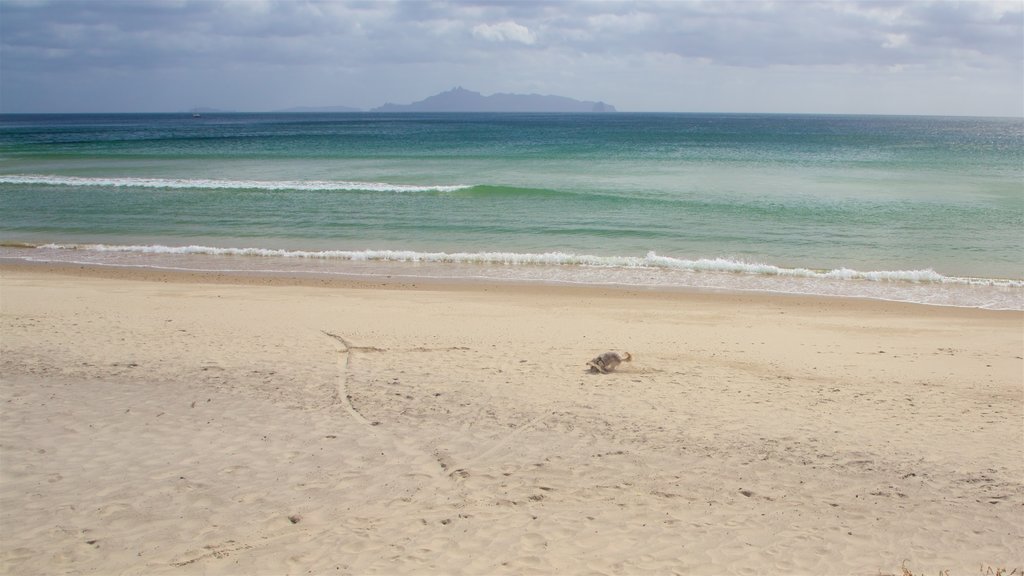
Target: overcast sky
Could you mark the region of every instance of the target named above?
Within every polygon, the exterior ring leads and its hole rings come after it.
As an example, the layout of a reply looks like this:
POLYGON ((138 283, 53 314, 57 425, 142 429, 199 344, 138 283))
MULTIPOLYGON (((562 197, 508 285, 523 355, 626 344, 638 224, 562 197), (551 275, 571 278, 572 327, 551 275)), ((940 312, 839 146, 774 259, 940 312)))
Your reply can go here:
POLYGON ((180 111, 199 106, 242 111, 337 105, 370 108, 388 102, 407 104, 458 85, 485 94, 500 92, 551 94, 608 102, 622 111, 861 113, 1024 116, 1024 2, 969 1, 963 2, 804 1, 532 2, 241 0, 0 0, 0 112, 91 112, 180 111))

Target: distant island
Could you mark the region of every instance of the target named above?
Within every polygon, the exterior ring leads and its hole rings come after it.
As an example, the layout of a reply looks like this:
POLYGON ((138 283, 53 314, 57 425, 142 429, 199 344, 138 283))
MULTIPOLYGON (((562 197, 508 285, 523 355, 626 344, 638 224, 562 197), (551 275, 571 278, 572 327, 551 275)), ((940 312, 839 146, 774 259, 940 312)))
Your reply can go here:
MULTIPOLYGON (((460 87, 456 87, 410 104, 400 104, 388 103, 369 110, 369 112, 391 113, 410 112, 464 112, 519 113, 602 113, 617 112, 613 105, 600 101, 582 101, 562 96, 551 95, 496 93, 489 96, 460 87)), ((274 110, 273 113, 338 113, 363 112, 360 108, 338 105, 333 106, 303 106, 274 110)), ((205 107, 194 107, 188 111, 196 115, 210 113, 227 113, 231 111, 205 107)))
POLYGON ((528 95, 499 93, 488 96, 459 87, 450 90, 407 105, 388 103, 371 110, 371 112, 535 112, 593 113, 616 112, 615 107, 604 102, 582 101, 560 96, 529 94, 528 95))

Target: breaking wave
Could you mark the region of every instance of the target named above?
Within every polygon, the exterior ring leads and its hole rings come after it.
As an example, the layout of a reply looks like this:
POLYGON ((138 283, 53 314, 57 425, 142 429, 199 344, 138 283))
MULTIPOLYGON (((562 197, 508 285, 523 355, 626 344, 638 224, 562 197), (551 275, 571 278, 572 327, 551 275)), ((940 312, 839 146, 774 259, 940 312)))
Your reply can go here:
POLYGON ((451 192, 471 188, 471 185, 412 185, 371 182, 307 180, 288 180, 276 181, 200 179, 147 178, 119 177, 115 178, 33 175, 1 175, 0 180, 1 184, 36 184, 56 186, 175 189, 224 189, 278 191, 287 190, 320 191, 368 191, 391 192, 451 192))
POLYGON ((1024 280, 946 276, 931 269, 882 271, 862 271, 846 268, 827 270, 817 270, 806 268, 788 268, 767 264, 722 258, 700 259, 683 259, 659 255, 652 251, 642 257, 628 256, 603 256, 558 252, 535 253, 495 252, 423 252, 403 250, 335 250, 313 251, 255 248, 225 248, 195 245, 183 246, 148 245, 64 244, 44 244, 37 248, 53 250, 77 250, 101 253, 131 253, 161 255, 196 255, 331 260, 431 263, 480 264, 514 266, 540 265, 665 270, 699 273, 703 272, 829 280, 859 280, 877 282, 928 284, 954 284, 1014 288, 1024 288, 1024 280))

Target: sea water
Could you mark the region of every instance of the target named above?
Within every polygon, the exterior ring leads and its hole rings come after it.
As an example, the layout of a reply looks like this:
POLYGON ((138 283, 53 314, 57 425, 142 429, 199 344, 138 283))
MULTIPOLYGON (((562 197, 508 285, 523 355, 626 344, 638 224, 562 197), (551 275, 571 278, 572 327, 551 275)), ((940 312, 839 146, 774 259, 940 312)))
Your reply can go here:
POLYGON ((953 306, 1024 310, 1024 119, 978 118, 703 114, 354 114, 4 115, 0 122, 0 258, 178 269, 612 285, 657 289, 744 290, 873 298, 953 306))

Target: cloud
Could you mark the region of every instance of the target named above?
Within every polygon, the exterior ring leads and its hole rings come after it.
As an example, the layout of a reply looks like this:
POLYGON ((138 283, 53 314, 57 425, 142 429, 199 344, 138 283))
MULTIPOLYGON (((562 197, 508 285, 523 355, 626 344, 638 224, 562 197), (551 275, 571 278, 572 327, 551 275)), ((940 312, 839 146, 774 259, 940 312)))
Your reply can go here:
POLYGON ((457 65, 477 56, 488 44, 518 43, 555 53, 581 56, 671 54, 727 66, 754 67, 803 65, 832 66, 948 65, 952 60, 974 66, 1019 62, 1022 43, 1022 6, 1017 2, 803 2, 689 1, 640 3, 600 2, 367 2, 261 0, 178 1, 66 0, 23 2, 5 0, 0 3, 0 36, 6 65, 74 68, 135 65, 149 69, 165 65, 204 66, 230 61, 236 64, 323 64, 340 60, 353 65, 433 61, 457 65))
POLYGON ((792 96, 789 110, 821 109, 800 86, 815 85, 826 76, 838 92, 866 93, 865 78, 884 80, 886 98, 898 100, 906 111, 932 110, 920 94, 959 94, 972 109, 1019 110, 1024 85, 1020 46, 1024 44, 1024 8, 1019 1, 948 2, 927 0, 758 2, 740 0, 635 2, 471 0, 458 1, 226 0, 0 0, 0 111, 47 108, 73 109, 82 105, 160 109, 198 104, 240 109, 265 109, 317 103, 374 107, 386 101, 411 102, 459 84, 484 93, 534 91, 611 102, 621 109, 691 110, 698 91, 707 95, 708 107, 723 101, 752 111, 781 108, 787 94, 792 96), (975 85, 976 94, 957 93, 960 85, 975 85), (771 103, 760 95, 778 94, 771 103))
POLYGON ((472 32, 474 37, 485 40, 495 42, 516 42, 528 45, 534 44, 536 40, 535 36, 528 28, 513 21, 507 21, 494 24, 480 24, 473 27, 472 32))
POLYGON ((889 33, 885 35, 885 40, 882 45, 885 48, 900 48, 908 43, 908 34, 897 34, 889 33))

